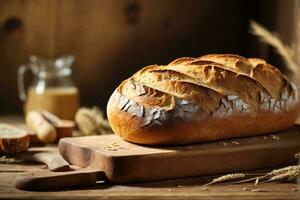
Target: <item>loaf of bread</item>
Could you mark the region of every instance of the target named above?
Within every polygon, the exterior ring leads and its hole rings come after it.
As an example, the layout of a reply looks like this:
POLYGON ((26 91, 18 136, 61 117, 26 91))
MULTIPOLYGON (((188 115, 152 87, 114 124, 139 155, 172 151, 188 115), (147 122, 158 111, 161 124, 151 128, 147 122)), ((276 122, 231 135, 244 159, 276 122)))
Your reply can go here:
POLYGON ((299 105, 296 87, 277 69, 261 59, 255 58, 245 58, 237 55, 225 54, 213 54, 196 58, 184 57, 176 60, 165 66, 153 65, 145 67, 126 80, 121 83, 111 96, 107 106, 107 113, 110 124, 115 133, 128 141, 140 144, 153 145, 171 145, 192 143, 263 134, 278 131, 292 126, 298 115, 299 105))
POLYGON ((7 124, 1 123, 0 124, 0 154, 3 153, 9 153, 9 154, 13 153, 17 153, 28 150, 29 145, 29 136, 25 130, 18 128, 12 126, 7 124))

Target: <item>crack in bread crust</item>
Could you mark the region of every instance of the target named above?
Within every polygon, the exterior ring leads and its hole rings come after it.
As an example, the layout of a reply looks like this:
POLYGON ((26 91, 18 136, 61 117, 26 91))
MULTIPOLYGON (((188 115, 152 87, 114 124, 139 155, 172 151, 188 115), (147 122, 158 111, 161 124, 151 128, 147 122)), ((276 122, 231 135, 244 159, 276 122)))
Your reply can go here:
POLYGON ((212 54, 206 55, 201 57, 197 59, 210 61, 218 63, 222 65, 224 69, 228 69, 240 74, 247 76, 255 80, 261 84, 274 98, 278 98, 280 94, 279 92, 283 85, 283 81, 281 72, 277 69, 269 64, 265 61, 261 59, 255 58, 250 58, 248 59, 241 56, 229 54, 217 55, 219 54, 212 54))
MULTIPOLYGON (((177 100, 181 99, 192 104, 196 105, 204 112, 214 116, 228 116, 232 112, 245 112, 253 115, 261 110, 266 111, 278 112, 282 109, 288 110, 296 100, 296 95, 291 85, 283 75, 279 71, 281 80, 283 86, 277 91, 279 98, 273 97, 256 79, 252 79, 250 74, 257 67, 251 65, 246 58, 240 56, 230 55, 207 55, 197 59, 191 58, 181 58, 174 61, 166 66, 151 65, 142 69, 126 80, 118 87, 118 92, 128 99, 127 103, 131 100, 147 108, 155 107, 157 109, 168 111, 178 109, 177 100), (247 73, 242 67, 241 73, 237 73, 238 67, 234 68, 233 63, 238 63, 243 61, 250 68, 247 73), (225 63, 226 65, 219 64, 221 61, 225 63)), ((261 64, 262 60, 256 58, 255 62, 261 64)), ((121 105, 125 104, 123 99, 121 105)), ((271 68, 272 71, 277 71, 271 68)))

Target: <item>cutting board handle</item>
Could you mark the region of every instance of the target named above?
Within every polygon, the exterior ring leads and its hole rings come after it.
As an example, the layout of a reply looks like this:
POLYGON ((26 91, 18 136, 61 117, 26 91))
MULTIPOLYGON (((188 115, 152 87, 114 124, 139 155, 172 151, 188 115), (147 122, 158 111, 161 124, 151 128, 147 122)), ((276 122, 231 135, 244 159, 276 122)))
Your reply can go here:
POLYGON ((49 172, 51 171, 43 172, 33 172, 20 175, 16 177, 15 183, 15 187, 21 190, 37 191, 52 190, 58 189, 69 188, 88 186, 95 185, 97 181, 105 181, 106 179, 105 172, 91 168, 86 168, 86 169, 64 172, 49 172))

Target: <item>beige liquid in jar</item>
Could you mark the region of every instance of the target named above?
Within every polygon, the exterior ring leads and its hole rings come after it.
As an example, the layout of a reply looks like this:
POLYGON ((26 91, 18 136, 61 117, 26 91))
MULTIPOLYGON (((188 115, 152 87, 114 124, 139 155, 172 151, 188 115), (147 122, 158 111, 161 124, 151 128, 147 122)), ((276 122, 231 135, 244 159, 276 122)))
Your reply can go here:
POLYGON ((25 104, 25 111, 26 113, 33 110, 46 110, 54 114, 60 118, 63 119, 74 120, 75 114, 79 107, 79 93, 77 88, 73 87, 61 87, 59 88, 48 88, 41 94, 37 93, 34 88, 29 88, 28 91, 27 96, 27 100, 25 104))

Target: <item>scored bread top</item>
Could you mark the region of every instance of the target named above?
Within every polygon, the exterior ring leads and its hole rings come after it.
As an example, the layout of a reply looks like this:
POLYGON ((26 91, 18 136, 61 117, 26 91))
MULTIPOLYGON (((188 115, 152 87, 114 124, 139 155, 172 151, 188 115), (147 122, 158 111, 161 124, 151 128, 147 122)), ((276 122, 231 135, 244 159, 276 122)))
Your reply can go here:
POLYGON ((284 82, 281 72, 276 68, 272 66, 262 59, 254 58, 247 59, 241 56, 229 54, 217 55, 219 54, 212 54, 203 56, 198 59, 203 60, 207 60, 212 61, 218 63, 222 63, 224 69, 232 70, 234 73, 245 75, 253 79, 261 84, 273 97, 278 98, 280 95, 280 91, 283 86, 284 82))
POLYGON ((227 54, 211 54, 196 58, 184 57, 176 60, 165 66, 154 65, 148 66, 140 70, 127 80, 123 81, 114 93, 112 98, 116 99, 118 108, 125 111, 134 116, 143 117, 146 125, 156 121, 159 125, 163 121, 169 118, 196 119, 206 118, 212 115, 215 116, 224 117, 235 114, 244 114, 246 113, 254 115, 259 111, 275 112, 287 111, 296 104, 298 100, 295 88, 278 69, 272 66, 262 59, 254 58, 248 59, 237 55, 227 54))

